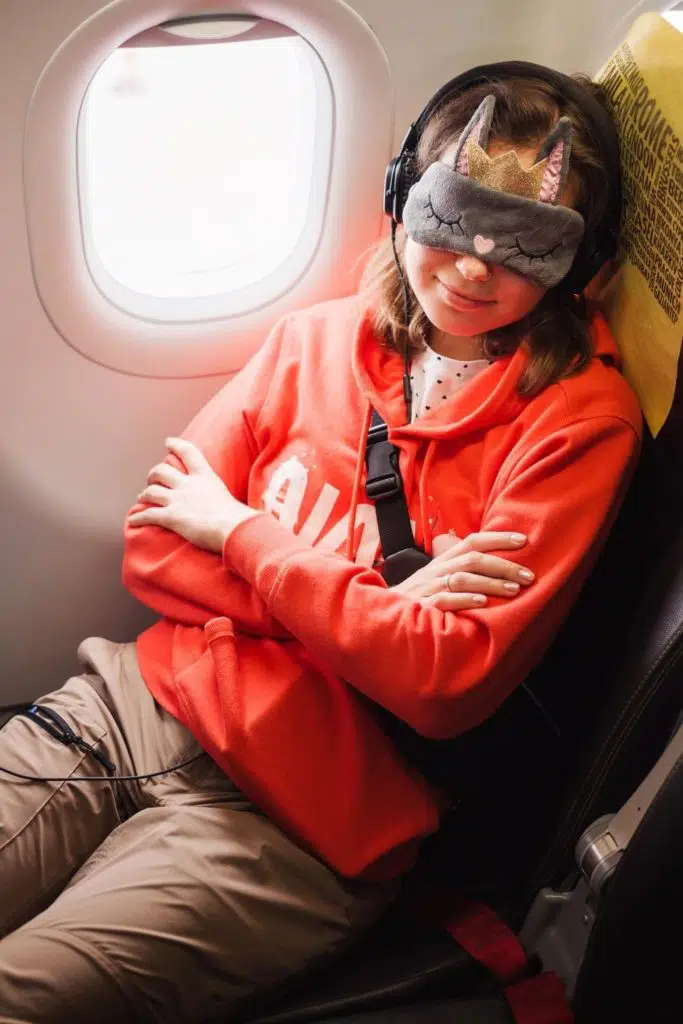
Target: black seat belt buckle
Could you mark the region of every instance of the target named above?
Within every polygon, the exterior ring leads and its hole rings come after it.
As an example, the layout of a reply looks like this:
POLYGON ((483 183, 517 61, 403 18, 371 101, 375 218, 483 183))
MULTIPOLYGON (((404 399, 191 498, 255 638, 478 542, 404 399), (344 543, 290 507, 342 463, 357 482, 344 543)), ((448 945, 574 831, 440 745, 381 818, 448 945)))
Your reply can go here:
POLYGON ((410 547, 388 555, 384 562, 381 575, 389 587, 397 585, 426 565, 433 559, 420 548, 410 547))
POLYGON ((398 464, 398 450, 387 439, 387 431, 386 424, 382 424, 370 431, 377 430, 376 435, 368 443, 367 459, 368 475, 365 486, 366 495, 373 502, 390 499, 403 495, 403 486, 398 464))
POLYGON ((382 441, 388 441, 388 425, 383 421, 380 422, 371 424, 366 439, 366 448, 382 441))
POLYGON ((386 474, 368 479, 365 486, 366 493, 369 499, 373 501, 380 501, 392 498, 402 493, 402 482, 398 473, 394 471, 386 474))

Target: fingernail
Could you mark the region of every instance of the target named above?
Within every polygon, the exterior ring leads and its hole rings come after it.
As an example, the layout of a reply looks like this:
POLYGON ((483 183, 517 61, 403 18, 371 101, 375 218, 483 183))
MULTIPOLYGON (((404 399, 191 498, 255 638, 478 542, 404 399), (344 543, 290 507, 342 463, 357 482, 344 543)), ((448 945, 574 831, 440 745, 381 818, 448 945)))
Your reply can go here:
POLYGON ((503 585, 505 589, 511 592, 515 592, 515 593, 519 590, 520 586, 519 584, 512 582, 505 582, 503 585))
POLYGON ((519 574, 523 579, 531 581, 536 577, 533 572, 527 569, 520 569, 519 574))
POLYGON ((481 604, 485 604, 487 600, 486 596, 480 595, 474 595, 472 599, 474 603, 481 604))
POLYGON ((514 543, 521 544, 526 542, 527 538, 525 535, 517 533, 512 533, 510 536, 511 541, 514 543))

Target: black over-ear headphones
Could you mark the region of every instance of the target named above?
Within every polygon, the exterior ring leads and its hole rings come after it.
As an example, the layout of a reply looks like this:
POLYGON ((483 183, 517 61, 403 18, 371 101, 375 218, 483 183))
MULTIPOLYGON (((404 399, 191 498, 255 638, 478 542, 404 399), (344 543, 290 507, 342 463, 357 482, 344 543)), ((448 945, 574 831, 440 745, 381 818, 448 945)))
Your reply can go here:
POLYGON ((608 172, 608 202, 602 222, 595 231, 584 236, 570 270, 560 285, 576 293, 581 292, 606 261, 616 254, 621 212, 621 184, 619 142, 616 128, 609 114, 581 85, 565 74, 543 66, 523 61, 507 61, 475 67, 450 80, 431 98, 405 136, 398 156, 391 160, 386 170, 384 186, 384 210, 397 223, 401 223, 403 210, 410 188, 418 180, 416 150, 423 131, 436 110, 455 96, 476 85, 516 77, 541 79, 578 105, 591 126, 591 132, 608 172))

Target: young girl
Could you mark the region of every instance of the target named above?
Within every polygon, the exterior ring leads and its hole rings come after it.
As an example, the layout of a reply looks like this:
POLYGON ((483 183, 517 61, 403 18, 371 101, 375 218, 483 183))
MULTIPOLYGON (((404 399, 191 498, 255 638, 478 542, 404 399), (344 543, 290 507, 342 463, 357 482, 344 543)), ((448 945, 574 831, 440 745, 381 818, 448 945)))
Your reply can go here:
POLYGON ((88 639, 79 650, 86 671, 6 726, 0 744, 0 766, 43 782, 2 778, 0 1018, 9 1021, 197 1021, 273 986, 341 948, 379 914, 450 802, 395 742, 389 719, 426 739, 456 737, 488 719, 538 661, 576 596, 617 509, 639 448, 640 417, 634 397, 617 370, 618 354, 602 317, 589 314, 566 282, 603 230, 615 189, 595 134, 596 88, 523 66, 485 70, 481 83, 457 87, 429 113, 411 168, 412 187, 393 210, 405 227, 380 247, 361 294, 292 314, 277 324, 255 357, 197 416, 182 439, 168 440, 169 458, 153 468, 126 525, 124 583, 162 618, 131 645, 88 639), (375 508, 364 494, 366 440, 373 408, 380 413, 400 454, 400 471, 415 542, 432 560, 394 587, 385 583, 375 508))

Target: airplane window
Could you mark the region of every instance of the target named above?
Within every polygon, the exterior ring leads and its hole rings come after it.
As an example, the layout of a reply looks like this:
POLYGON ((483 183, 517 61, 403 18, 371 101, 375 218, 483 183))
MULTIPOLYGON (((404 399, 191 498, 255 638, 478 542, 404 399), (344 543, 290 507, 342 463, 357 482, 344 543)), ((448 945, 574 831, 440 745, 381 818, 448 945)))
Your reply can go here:
POLYGON ((136 313, 136 299, 202 299, 230 294, 229 313, 241 312, 271 298, 275 288, 281 294, 302 270, 301 245, 312 255, 321 227, 331 143, 331 95, 323 66, 313 49, 299 36, 279 25, 275 32, 259 31, 258 19, 215 19, 162 25, 112 53, 99 68, 88 89, 79 123, 79 189, 85 250, 90 271, 103 292, 136 313), (292 275, 282 278, 287 260, 292 264, 292 275), (256 303, 254 285, 264 283, 256 303))

